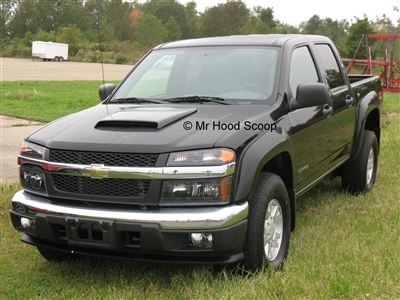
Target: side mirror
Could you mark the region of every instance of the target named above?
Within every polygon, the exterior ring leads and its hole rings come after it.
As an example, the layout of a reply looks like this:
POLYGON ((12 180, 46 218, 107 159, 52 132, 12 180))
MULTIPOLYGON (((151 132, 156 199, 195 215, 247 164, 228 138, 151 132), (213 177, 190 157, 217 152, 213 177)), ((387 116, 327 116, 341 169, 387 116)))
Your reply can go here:
POLYGON ((329 99, 329 94, 328 89, 325 84, 321 83, 304 83, 298 85, 296 94, 297 98, 295 99, 291 99, 289 103, 290 108, 293 112, 293 110, 303 108, 316 106, 320 105, 327 104, 329 99))
POLYGON ((112 92, 115 88, 117 86, 111 83, 107 83, 102 85, 99 88, 99 94, 100 102, 104 101, 112 92))

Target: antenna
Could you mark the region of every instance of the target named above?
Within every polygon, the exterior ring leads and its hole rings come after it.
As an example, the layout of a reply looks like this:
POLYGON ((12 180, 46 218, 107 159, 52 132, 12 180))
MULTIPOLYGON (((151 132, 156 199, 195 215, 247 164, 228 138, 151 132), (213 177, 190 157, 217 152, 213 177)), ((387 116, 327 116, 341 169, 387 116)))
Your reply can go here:
POLYGON ((104 72, 103 59, 102 52, 102 48, 101 31, 101 24, 99 14, 98 15, 98 32, 100 48, 100 57, 102 69, 102 72, 103 84, 105 84, 104 72))
POLYGON ((102 52, 102 48, 101 31, 101 24, 100 17, 100 13, 99 11, 97 15, 98 23, 98 35, 100 47, 100 57, 102 70, 103 88, 104 95, 106 91, 105 88, 105 83, 104 70, 104 66, 102 52))

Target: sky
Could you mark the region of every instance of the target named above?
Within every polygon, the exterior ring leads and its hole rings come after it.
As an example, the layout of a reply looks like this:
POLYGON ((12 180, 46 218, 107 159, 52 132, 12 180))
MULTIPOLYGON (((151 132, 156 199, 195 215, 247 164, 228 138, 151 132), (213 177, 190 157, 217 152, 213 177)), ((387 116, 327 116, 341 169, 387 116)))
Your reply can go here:
MULTIPOLYGON (((274 18, 282 22, 290 25, 297 26, 303 21, 307 21, 315 14, 319 15, 321 19, 330 18, 334 20, 340 20, 344 19, 355 22, 355 17, 363 18, 365 13, 369 20, 375 21, 377 16, 381 17, 384 14, 389 17, 394 25, 397 25, 397 21, 400 17, 400 12, 393 11, 393 6, 397 6, 400 10, 400 1, 396 0, 328 0, 264 0, 242 0, 250 10, 253 6, 270 7, 274 8, 274 18)), ((226 0, 193 0, 197 5, 197 10, 202 13, 206 7, 212 7, 220 3, 226 3, 226 0)), ((178 0, 184 4, 190 0, 178 0)))

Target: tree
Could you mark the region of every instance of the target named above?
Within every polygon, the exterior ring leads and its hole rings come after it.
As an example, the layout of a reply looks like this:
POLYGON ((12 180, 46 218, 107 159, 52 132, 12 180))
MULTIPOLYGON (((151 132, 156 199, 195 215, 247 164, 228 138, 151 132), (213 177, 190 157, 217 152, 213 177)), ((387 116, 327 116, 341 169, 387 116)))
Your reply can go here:
POLYGON ((167 41, 171 41, 178 40, 181 38, 181 32, 179 27, 173 16, 170 16, 169 20, 168 21, 165 25, 165 27, 167 31, 167 41))
POLYGON ((153 15, 159 19, 164 26, 168 22, 171 16, 173 17, 175 21, 178 25, 184 39, 190 37, 189 34, 187 23, 185 7, 180 3, 175 0, 151 0, 143 4, 143 10, 145 14, 149 14, 153 15))
POLYGON ((249 19, 243 31, 244 34, 250 34, 248 33, 257 34, 266 34, 274 32, 278 24, 280 22, 274 19, 274 13, 273 8, 268 7, 264 8, 260 6, 256 6, 251 10, 249 19))
POLYGON ((100 0, 89 0, 85 1, 83 13, 89 22, 87 23, 86 36, 92 41, 98 41, 99 35, 100 30, 104 29, 103 23, 108 24, 105 19, 105 9, 106 1, 100 0))
POLYGON ((268 7, 266 8, 262 8, 259 12, 261 21, 266 24, 267 24, 270 29, 273 29, 277 27, 277 22, 274 18, 274 12, 273 8, 268 7))
POLYGON ((184 38, 196 38, 200 36, 200 22, 199 15, 196 8, 196 3, 193 1, 189 1, 188 3, 187 1, 185 8, 186 20, 186 27, 185 34, 184 38))
POLYGON ((78 29, 76 25, 70 25, 67 27, 59 27, 57 33, 57 38, 56 36, 57 42, 59 42, 69 44, 69 55, 74 56, 79 50, 82 34, 79 28, 78 29))
POLYGON ((0 39, 3 39, 9 36, 10 32, 9 31, 9 27, 10 23, 14 16, 15 10, 17 5, 17 1, 15 0, 2 0, 0 3, 0 18, 1 34, 0 39))
POLYGON ((314 14, 305 24, 304 31, 305 34, 316 34, 320 26, 321 24, 322 26, 323 22, 318 15, 314 14))
POLYGON ((55 31, 45 32, 47 31, 39 30, 34 36, 34 40, 39 41, 45 41, 47 42, 51 41, 52 42, 56 42, 56 36, 55 31))
POLYGON ((398 34, 397 28, 393 24, 389 17, 388 17, 384 14, 380 17, 376 16, 376 20, 375 22, 371 22, 371 26, 374 28, 375 32, 385 34, 398 34))
POLYGON ((347 37, 347 34, 349 26, 349 22, 346 20, 333 20, 329 18, 327 18, 323 20, 323 25, 327 30, 326 34, 322 34, 324 33, 319 29, 318 28, 317 34, 325 35, 332 39, 338 50, 341 53, 344 47, 344 43, 347 37))
POLYGON ((9 24, 10 37, 16 37, 20 38, 24 37, 25 33, 29 31, 33 33, 37 32, 40 24, 39 15, 35 1, 31 1, 17 0, 15 7, 15 13, 12 19, 9 24))
POLYGON ((298 34, 300 33, 300 29, 298 27, 285 23, 278 22, 277 29, 276 27, 275 33, 284 34, 298 34))
POLYGON ((131 25, 132 27, 136 28, 137 24, 137 22, 139 18, 144 16, 144 12, 141 10, 137 8, 136 8, 130 13, 131 25))
POLYGON ((305 34, 311 34, 327 36, 334 42, 338 49, 344 48, 343 47, 344 40, 347 36, 347 30, 349 26, 346 20, 339 21, 335 20, 335 21, 330 18, 322 19, 317 15, 313 15, 309 20, 300 24, 301 32, 305 34))
POLYGON ((245 34, 265 34, 270 33, 270 29, 268 25, 265 23, 261 22, 260 18, 254 15, 250 15, 249 19, 247 23, 242 29, 242 33, 245 34))
POLYGON ((151 46, 159 44, 164 42, 167 37, 167 31, 160 20, 156 17, 150 14, 148 14, 139 18, 137 24, 137 42, 144 46, 151 46))
MULTIPOLYGON (((349 29, 348 36, 345 42, 344 48, 342 54, 343 57, 347 57, 349 58, 353 57, 363 34, 370 34, 375 32, 371 25, 366 15, 365 14, 363 19, 356 19, 356 22, 351 25, 349 29)), ((361 46, 358 53, 357 58, 362 59, 366 59, 367 57, 366 51, 366 47, 365 43, 361 43, 361 46)))
POLYGON ((224 4, 218 4, 218 5, 208 9, 205 11, 201 19, 203 31, 203 36, 217 36, 219 35, 224 36, 228 35, 241 33, 247 22, 249 18, 249 10, 244 3, 240 0, 237 1, 233 0, 229 0, 224 4))
POLYGON ((108 24, 110 24, 111 28, 112 28, 115 39, 120 41, 129 40, 133 40, 134 30, 131 25, 132 21, 130 17, 131 12, 132 14, 133 8, 130 3, 119 0, 109 0, 106 4, 104 14, 108 24))
POLYGON ((58 15, 60 8, 60 4, 58 1, 54 0, 37 0, 37 4, 36 7, 38 12, 38 16, 40 20, 39 23, 39 29, 49 32, 48 31, 56 30, 57 26, 58 19, 58 15))
POLYGON ((59 2, 60 6, 58 12, 57 22, 56 25, 57 27, 61 26, 64 27, 69 25, 76 24, 79 29, 83 32, 87 31, 90 27, 90 23, 93 22, 88 16, 85 12, 84 4, 85 0, 71 0, 67 1, 63 1, 59 2))
POLYGON ((202 31, 202 35, 205 36, 213 36, 224 35, 223 33, 222 24, 222 20, 220 17, 222 14, 222 6, 220 3, 218 6, 210 7, 212 8, 207 8, 201 17, 202 31))

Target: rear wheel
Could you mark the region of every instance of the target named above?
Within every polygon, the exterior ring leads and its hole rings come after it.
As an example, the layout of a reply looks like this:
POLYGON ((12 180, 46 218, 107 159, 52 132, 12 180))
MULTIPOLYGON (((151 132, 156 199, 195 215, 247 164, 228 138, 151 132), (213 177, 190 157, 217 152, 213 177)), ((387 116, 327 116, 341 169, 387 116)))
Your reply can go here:
POLYGON ((63 57, 59 57, 59 61, 62 62, 64 60, 63 57))
POLYGON ((356 159, 345 164, 344 167, 342 177, 342 187, 354 194, 358 194, 371 191, 375 182, 377 169, 378 157, 378 142, 375 134, 373 131, 365 130, 360 151, 356 159))
POLYGON ((59 57, 57 56, 55 56, 54 58, 54 62, 55 60, 56 62, 59 61, 59 57))
POLYGON ((249 213, 248 228, 244 250, 245 257, 244 264, 244 268, 251 271, 257 271, 270 266, 277 270, 283 268, 283 262, 287 255, 291 229, 291 222, 290 203, 286 188, 281 178, 275 174, 265 173, 260 178, 255 193, 254 198, 251 200, 249 213))

